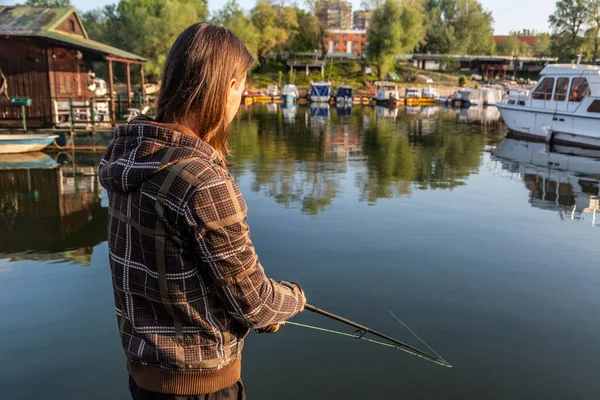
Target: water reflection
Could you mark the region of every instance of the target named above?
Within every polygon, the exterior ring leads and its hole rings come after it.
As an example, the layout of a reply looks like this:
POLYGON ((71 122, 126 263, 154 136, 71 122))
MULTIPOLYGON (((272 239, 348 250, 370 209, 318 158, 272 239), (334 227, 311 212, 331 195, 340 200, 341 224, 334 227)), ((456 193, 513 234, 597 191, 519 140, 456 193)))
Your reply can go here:
MULTIPOLYGON (((534 143, 507 138, 496 150, 494 157, 503 171, 509 172, 509 177, 522 179, 530 193, 529 203, 533 207, 557 212, 561 220, 584 220, 586 215, 590 215, 592 225, 597 226, 600 222, 596 223, 596 214, 600 212, 600 158, 585 157, 572 154, 582 151, 574 148, 561 147, 559 152, 554 149, 548 149, 544 143, 534 143)), ((590 151, 582 150, 587 155, 595 155, 590 151)))
POLYGON ((502 131, 495 129, 473 131, 458 121, 454 111, 437 107, 418 108, 422 111, 415 115, 408 114, 405 109, 378 107, 349 107, 331 114, 329 104, 313 104, 307 107, 299 106, 294 108, 296 119, 290 124, 289 108, 283 108, 285 127, 262 106, 244 109, 234 122, 230 141, 237 165, 231 169, 233 174, 239 177, 251 174, 252 190, 263 193, 288 207, 297 205, 304 213, 315 215, 324 210, 338 196, 343 196, 338 182, 351 166, 354 185, 359 191, 359 200, 373 204, 382 198, 409 196, 413 190, 450 189, 464 184, 465 180, 478 169, 485 144, 498 142, 502 131))
POLYGON ((76 161, 73 155, 67 154, 49 156, 44 153, 30 153, 28 154, 6 155, 0 157, 0 254, 12 259, 65 260, 86 265, 90 264, 93 247, 106 239, 107 212, 101 205, 101 190, 96 171, 96 163, 97 155, 92 154, 88 164, 76 161))

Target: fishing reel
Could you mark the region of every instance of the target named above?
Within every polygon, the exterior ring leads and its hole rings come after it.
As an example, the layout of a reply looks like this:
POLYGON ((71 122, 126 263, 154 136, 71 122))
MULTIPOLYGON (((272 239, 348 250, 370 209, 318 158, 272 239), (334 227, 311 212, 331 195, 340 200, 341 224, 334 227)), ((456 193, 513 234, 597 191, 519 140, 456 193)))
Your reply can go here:
POLYGON ((255 332, 260 334, 265 333, 275 333, 279 332, 280 329, 283 324, 284 323, 275 323, 277 324, 272 324, 262 328, 256 329, 255 328, 255 332))

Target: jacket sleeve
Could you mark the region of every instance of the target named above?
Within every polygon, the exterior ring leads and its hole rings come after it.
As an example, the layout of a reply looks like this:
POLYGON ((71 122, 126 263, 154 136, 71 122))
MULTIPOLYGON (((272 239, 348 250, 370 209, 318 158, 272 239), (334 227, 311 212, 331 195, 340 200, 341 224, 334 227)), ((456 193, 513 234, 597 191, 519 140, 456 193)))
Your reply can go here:
POLYGON ((266 277, 249 236, 249 228, 246 222, 247 216, 247 208, 239 189, 232 179, 218 178, 195 189, 190 199, 186 210, 194 239, 195 251, 201 259, 214 283, 219 289, 225 302, 225 307, 231 315, 249 328, 261 328, 273 323, 282 322, 291 318, 299 312, 302 306, 302 292, 298 285, 286 282, 276 282, 266 277))

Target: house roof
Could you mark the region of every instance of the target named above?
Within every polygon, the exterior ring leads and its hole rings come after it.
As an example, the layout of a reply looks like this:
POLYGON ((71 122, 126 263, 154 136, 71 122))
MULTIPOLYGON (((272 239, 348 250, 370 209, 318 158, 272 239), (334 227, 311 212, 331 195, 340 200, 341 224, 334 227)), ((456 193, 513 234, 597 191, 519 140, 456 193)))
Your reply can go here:
MULTIPOLYGON (((513 37, 516 37, 519 42, 523 42, 530 46, 534 45, 538 37, 537 36, 521 35, 516 35, 513 37)), ((504 40, 512 36, 513 35, 498 35, 493 37, 495 44, 498 44, 504 40)))
POLYGON ((147 61, 142 57, 129 52, 89 39, 81 20, 75 9, 68 7, 49 8, 20 6, 0 6, 0 35, 5 36, 14 36, 37 37, 61 43, 92 52, 99 53, 104 56, 109 56, 142 62, 147 61), (83 35, 72 34, 56 29, 60 24, 73 14, 82 28, 83 35))

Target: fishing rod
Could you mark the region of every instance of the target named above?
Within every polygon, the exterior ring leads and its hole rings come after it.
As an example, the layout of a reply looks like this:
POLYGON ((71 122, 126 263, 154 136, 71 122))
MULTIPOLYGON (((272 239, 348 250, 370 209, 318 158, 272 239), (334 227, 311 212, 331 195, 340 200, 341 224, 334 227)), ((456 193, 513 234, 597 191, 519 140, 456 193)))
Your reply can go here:
MULTIPOLYGON (((347 325, 356 328, 357 332, 353 335, 345 334, 347 336, 351 336, 379 344, 388 345, 388 344, 371 340, 363 337, 368 333, 392 343, 391 347, 394 347, 400 350, 434 363, 445 367, 452 368, 452 365, 440 356, 435 357, 425 352, 382 333, 369 328, 363 325, 324 310, 318 308, 310 304, 306 304, 304 309, 329 318, 347 325)), ((289 324, 311 328, 316 328, 308 325, 299 324, 288 321, 289 324)), ((335 333, 342 333, 340 332, 332 331, 319 328, 319 330, 323 330, 335 333)), ((435 353, 424 341, 423 343, 435 353)), ((422 342, 423 340, 417 336, 422 342)))

